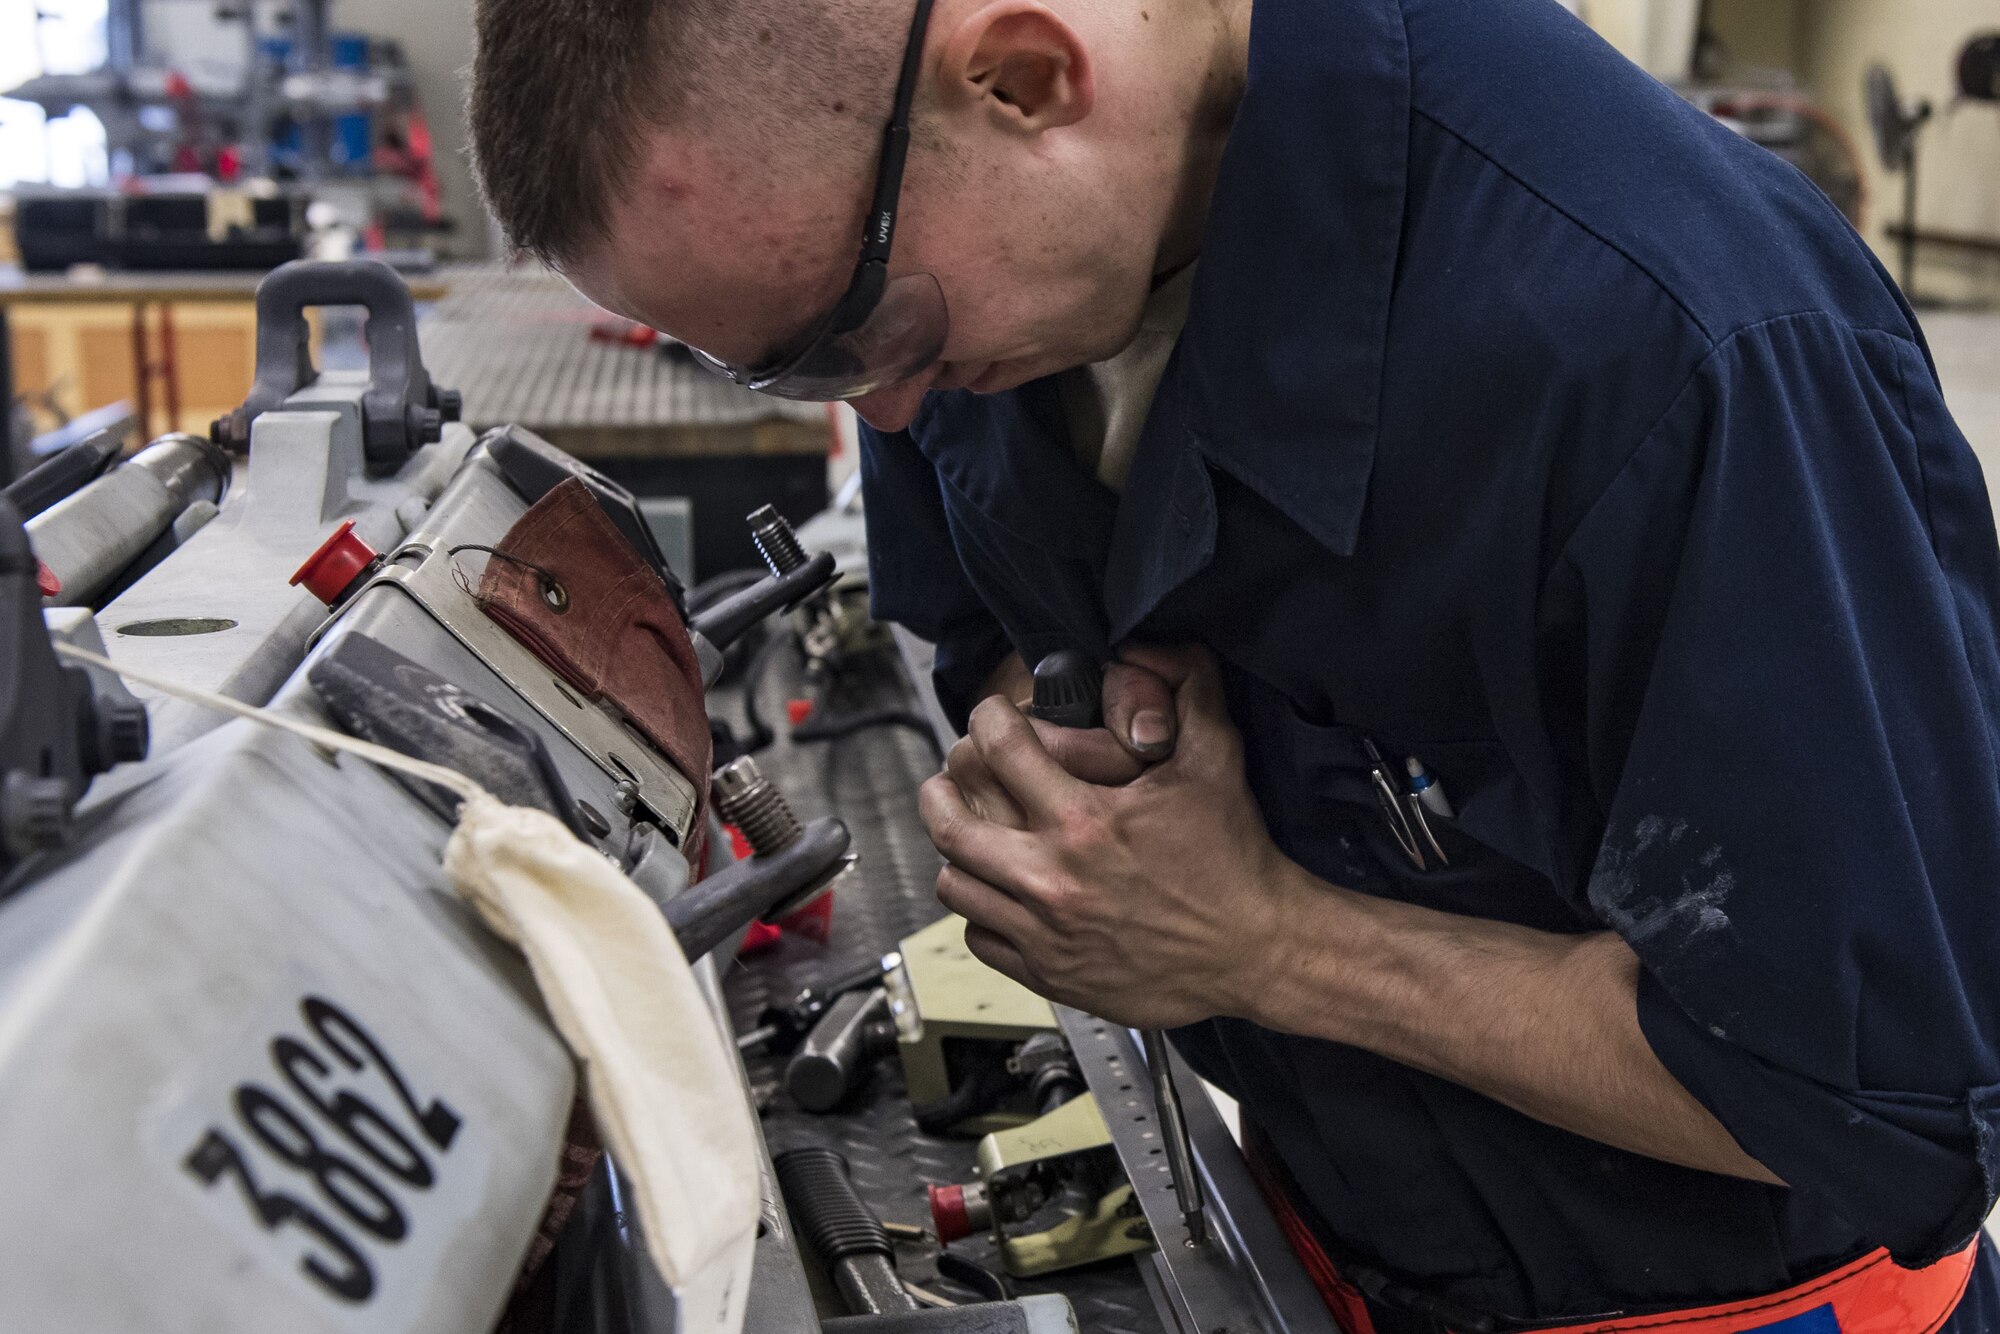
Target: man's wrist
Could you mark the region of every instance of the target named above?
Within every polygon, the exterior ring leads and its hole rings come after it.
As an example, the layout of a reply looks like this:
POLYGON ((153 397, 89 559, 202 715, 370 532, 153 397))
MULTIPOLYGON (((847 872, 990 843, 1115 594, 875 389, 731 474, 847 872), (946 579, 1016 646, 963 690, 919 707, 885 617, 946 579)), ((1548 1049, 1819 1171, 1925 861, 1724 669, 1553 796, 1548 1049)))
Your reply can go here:
POLYGON ((1272 870, 1263 879, 1262 897, 1269 910, 1259 928, 1261 940, 1244 952, 1246 962, 1237 971, 1224 1013, 1279 1031, 1299 1032, 1302 997, 1315 1013, 1314 1036, 1330 1036, 1324 1028, 1337 1017, 1329 1011, 1329 1001, 1337 1005, 1342 987, 1340 977, 1372 928, 1356 901, 1362 897, 1319 878, 1274 850, 1272 870))

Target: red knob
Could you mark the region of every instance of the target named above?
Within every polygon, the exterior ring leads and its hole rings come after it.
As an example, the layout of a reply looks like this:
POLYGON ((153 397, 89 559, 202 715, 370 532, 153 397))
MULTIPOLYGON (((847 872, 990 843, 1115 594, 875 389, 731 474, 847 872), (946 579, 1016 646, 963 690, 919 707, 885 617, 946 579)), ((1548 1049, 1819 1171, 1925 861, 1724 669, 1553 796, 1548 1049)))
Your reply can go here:
POLYGON ((932 1186, 927 1187, 934 1230, 940 1243, 947 1244, 971 1235, 974 1229, 965 1201, 965 1189, 962 1185, 932 1186))
POLYGON ((327 540, 299 569, 288 582, 293 586, 303 586, 317 599, 330 608, 339 605, 355 585, 379 563, 380 557, 369 545, 354 534, 354 521, 343 522, 327 540))

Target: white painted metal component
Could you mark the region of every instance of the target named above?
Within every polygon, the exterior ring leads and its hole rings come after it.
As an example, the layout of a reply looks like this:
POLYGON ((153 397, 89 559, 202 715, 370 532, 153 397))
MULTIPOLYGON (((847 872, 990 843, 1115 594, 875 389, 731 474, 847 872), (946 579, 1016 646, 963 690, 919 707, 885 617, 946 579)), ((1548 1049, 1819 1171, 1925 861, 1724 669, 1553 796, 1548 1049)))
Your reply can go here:
MULTIPOLYGON (((366 387, 365 376, 331 375, 254 423, 249 461, 217 516, 144 578, 104 608, 98 617, 113 659, 144 670, 168 672, 187 684, 252 703, 265 703, 299 664, 312 633, 325 619, 325 607, 286 580, 344 519, 354 519, 358 536, 379 550, 393 550, 407 532, 397 511, 413 500, 433 500, 476 440, 466 427, 449 426, 441 443, 425 447, 395 478, 367 479, 361 471, 359 398, 366 387)), ((141 690, 152 711, 153 753, 160 755, 218 724, 216 714, 141 690)))
MULTIPOLYGON (((108 656, 101 631, 92 614, 86 608, 45 608, 43 618, 52 640, 59 644, 67 644, 102 656, 108 656)), ((135 698, 121 677, 97 667, 85 667, 98 694, 129 700, 135 698)))
MULTIPOLYGON (((492 940, 444 882, 437 863, 447 828, 381 774, 349 757, 332 763, 294 738, 232 722, 154 764, 102 779, 79 819, 95 832, 70 861, 0 909, 0 1165, 10 1191, 0 1214, 0 1308, 19 1329, 140 1329, 208 1334, 369 1330, 477 1334, 495 1319, 550 1188, 573 1091, 571 1060, 548 1026, 518 957, 492 940), (349 1136, 311 1106, 308 1086, 329 1101, 349 1093, 404 1142, 371 1125, 349 1136), (312 1002, 337 1008, 377 1044, 379 1062, 343 1027, 314 1029, 312 1002), (418 1110, 441 1103, 458 1123, 442 1146, 426 1135, 418 1110), (377 1159, 410 1166, 413 1149, 432 1181, 416 1187, 377 1159), (400 1217, 400 1239, 379 1235, 388 1206, 400 1217), (241 1172, 218 1159, 211 1135, 240 1157, 241 1172)), ((312 714, 309 689, 289 688, 281 707, 312 714)))
MULTIPOLYGON (((78 841, 0 891, 0 1249, 0 1326, 30 1330, 144 1330, 176 1334, 480 1334, 496 1320, 549 1197, 575 1092, 574 1071, 516 951, 498 941, 446 885, 438 862, 449 828, 397 782, 351 757, 325 757, 295 738, 153 696, 154 758, 101 777, 77 812, 78 841)), ((216 516, 100 614, 48 613, 56 635, 186 683, 326 723, 304 671, 315 641, 363 633, 478 695, 541 739, 573 800, 590 803, 609 831, 597 843, 663 903, 686 887, 689 868, 668 839, 632 817, 653 809, 673 838, 685 838, 696 792, 606 709, 563 701, 588 718, 550 719, 545 669, 487 621, 449 575, 450 545, 499 542, 526 506, 455 425, 391 479, 361 473, 359 380, 328 377, 255 421, 250 462, 216 516), (285 579, 344 518, 379 551, 441 554, 364 591, 337 620, 285 579), (640 801, 619 805, 628 767, 639 780, 640 801)), ((782 1208, 770 1199, 750 1299, 759 1330, 809 1330, 816 1324, 782 1208)), ((654 1334, 675 1328, 677 1301, 644 1258, 643 1239, 624 1224, 598 1264, 654 1334)), ((720 1025, 725 1023, 712 963, 697 970, 720 1025)))
MULTIPOLYGON (((101 777, 77 812, 78 841, 59 857, 28 865, 0 903, 0 1175, 0 1324, 10 1329, 479 1334, 497 1318, 548 1199, 574 1094, 574 1069, 516 952, 497 941, 447 886, 438 862, 449 828, 394 781, 355 759, 328 760, 295 738, 153 698, 154 758, 101 777)), ((179 680, 326 722, 300 667, 324 609, 285 579, 343 517, 381 549, 393 549, 461 464, 474 438, 458 427, 389 480, 362 477, 356 382, 322 384, 257 421, 251 462, 216 517, 100 614, 48 612, 55 635, 179 680)), ((399 637, 417 647, 429 619, 413 611, 399 637)), ((670 893, 676 881, 664 856, 656 880, 670 893)), ((595 769, 565 754, 565 770, 595 769)))

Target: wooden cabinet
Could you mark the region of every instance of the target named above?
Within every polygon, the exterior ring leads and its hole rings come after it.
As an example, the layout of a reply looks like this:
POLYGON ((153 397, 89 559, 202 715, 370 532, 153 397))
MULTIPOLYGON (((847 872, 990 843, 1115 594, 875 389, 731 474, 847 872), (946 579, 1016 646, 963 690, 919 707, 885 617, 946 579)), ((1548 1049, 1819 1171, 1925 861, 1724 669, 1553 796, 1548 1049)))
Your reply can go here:
POLYGON ((208 302, 145 306, 143 359, 137 352, 133 304, 118 301, 64 303, 17 302, 9 309, 15 390, 32 404, 38 430, 52 429, 59 422, 43 405, 51 403, 70 418, 118 401, 140 406, 139 365, 145 362, 152 437, 173 429, 205 434, 213 420, 241 404, 255 376, 255 307, 248 302, 208 302), (169 419, 168 403, 177 403, 178 412, 169 419))

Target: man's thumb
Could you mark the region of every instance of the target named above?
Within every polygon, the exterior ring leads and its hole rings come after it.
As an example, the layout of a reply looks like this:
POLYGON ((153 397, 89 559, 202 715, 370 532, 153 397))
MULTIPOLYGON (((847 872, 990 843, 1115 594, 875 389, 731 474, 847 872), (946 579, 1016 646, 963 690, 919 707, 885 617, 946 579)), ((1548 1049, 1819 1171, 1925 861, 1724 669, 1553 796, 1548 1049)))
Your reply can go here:
POLYGON ((1105 726, 1133 756, 1148 764, 1164 760, 1173 753, 1178 730, 1175 691, 1167 681, 1145 667, 1117 661, 1106 667, 1103 684, 1103 707, 1105 726))

